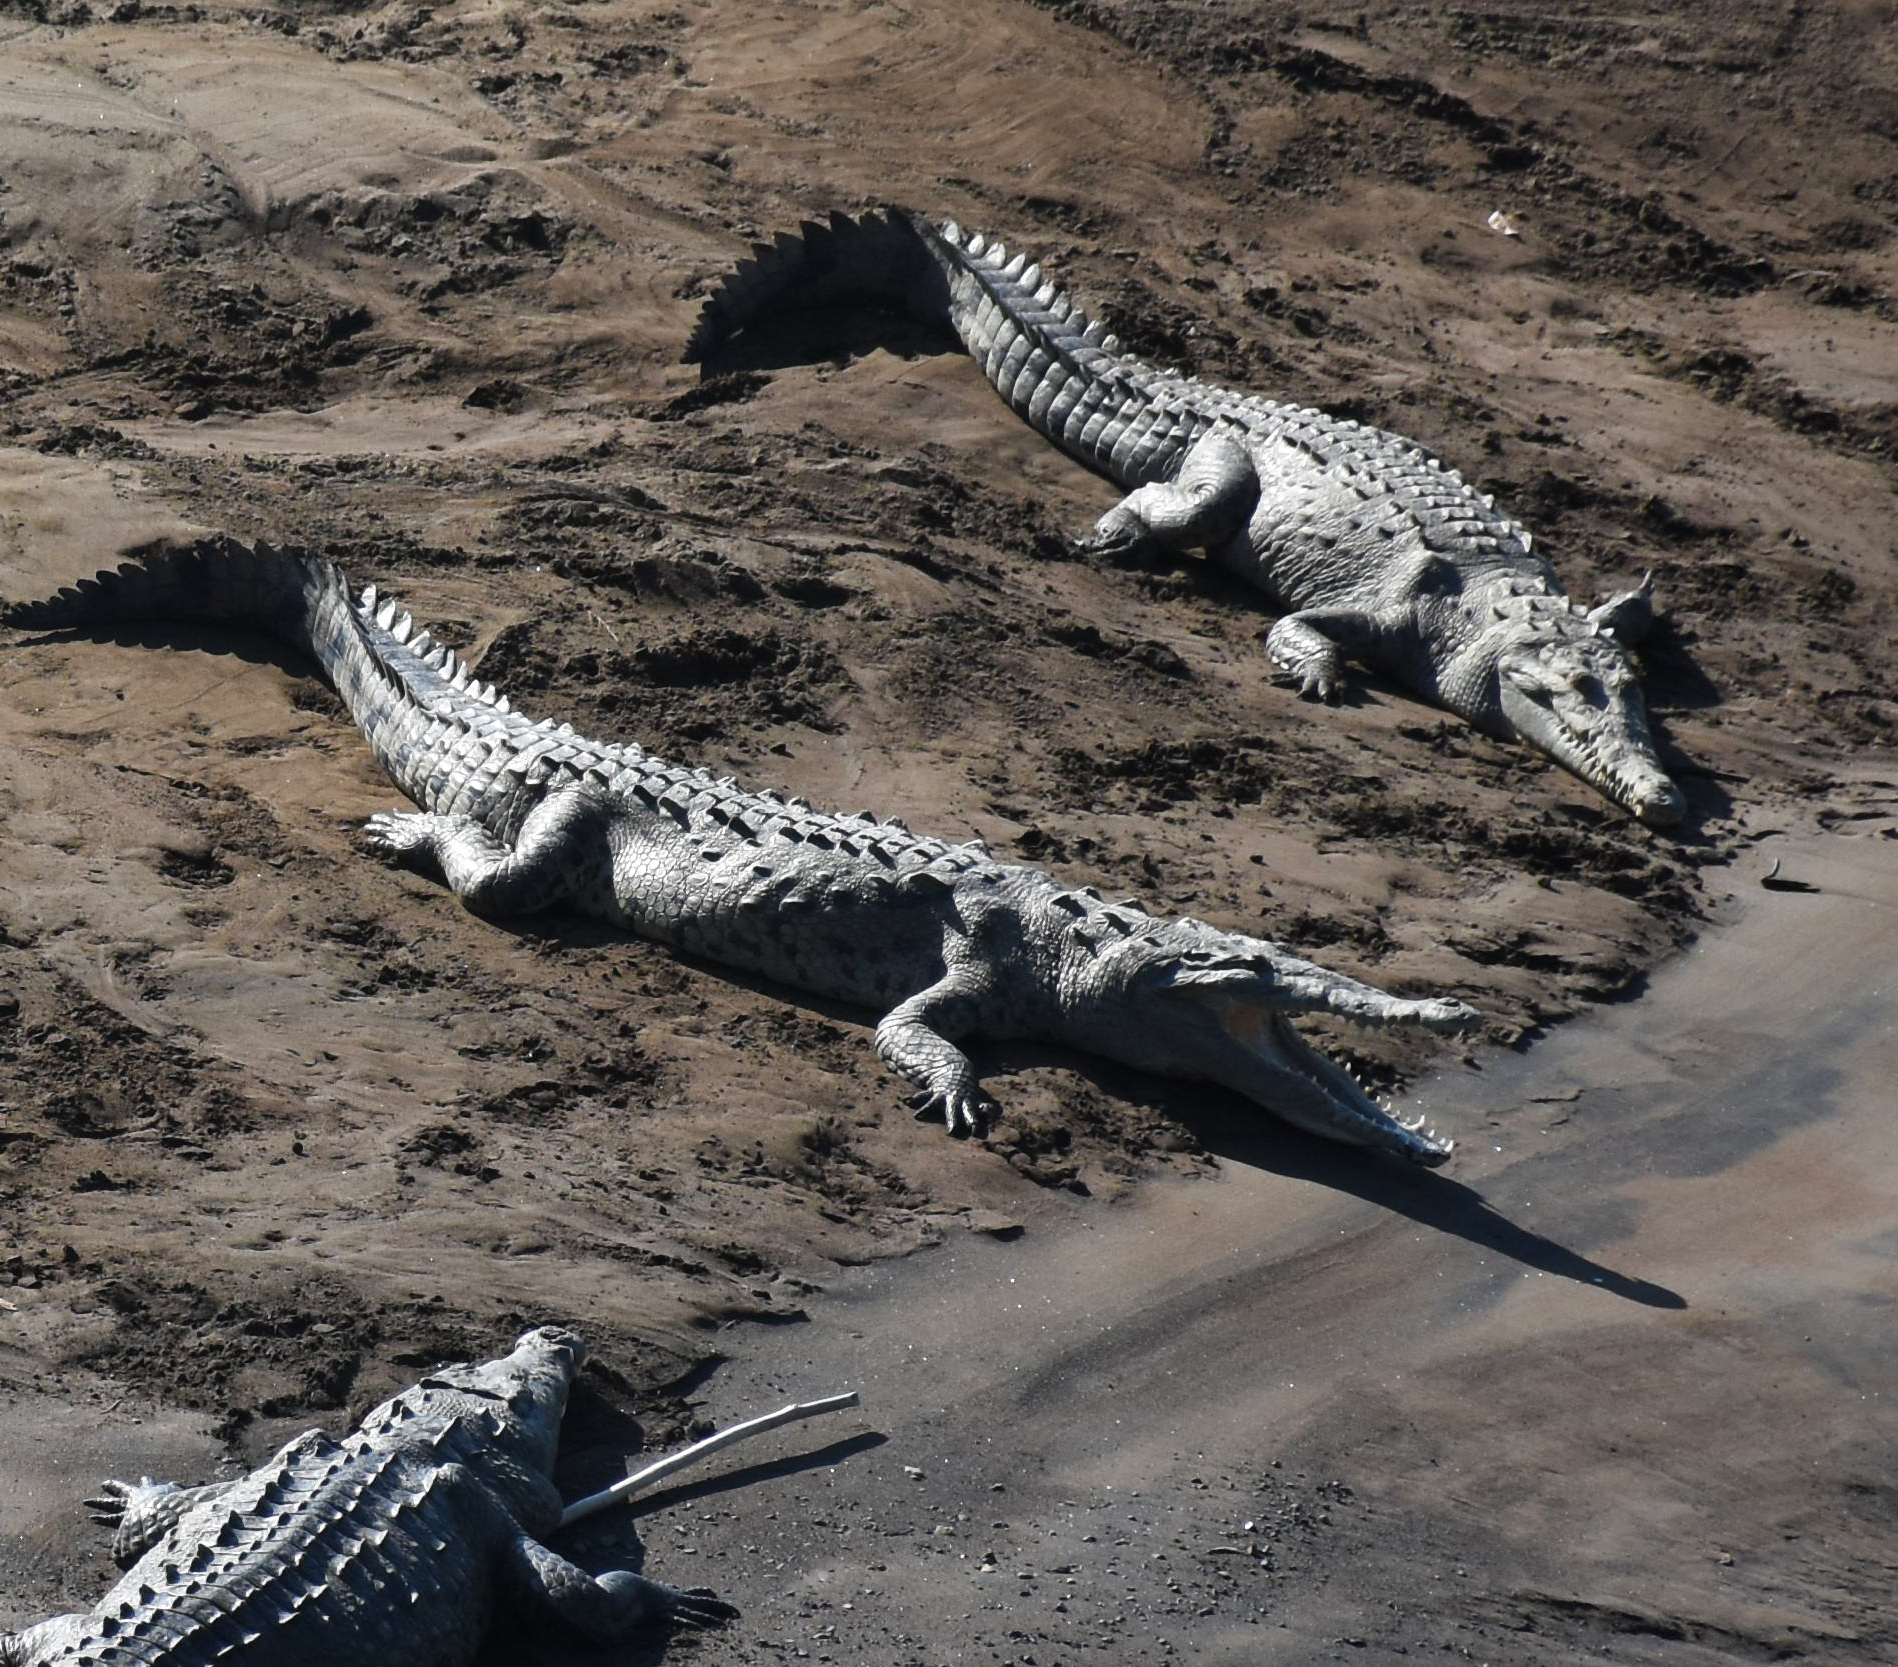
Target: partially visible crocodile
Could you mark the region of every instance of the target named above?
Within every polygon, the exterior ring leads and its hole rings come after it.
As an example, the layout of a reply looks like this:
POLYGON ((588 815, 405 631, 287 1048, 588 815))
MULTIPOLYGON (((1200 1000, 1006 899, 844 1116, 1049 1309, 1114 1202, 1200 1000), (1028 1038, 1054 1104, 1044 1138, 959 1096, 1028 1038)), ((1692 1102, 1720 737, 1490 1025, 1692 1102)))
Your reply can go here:
POLYGON ((1501 739, 1517 738, 1539 749, 1648 824, 1669 825, 1683 817, 1686 800, 1659 764, 1628 647, 1653 619, 1648 582, 1585 612, 1566 597, 1551 566, 1530 551, 1530 534, 1414 441, 1317 411, 1221 389, 1133 359, 1036 265, 977 234, 890 209, 855 220, 840 214, 756 248, 706 299, 684 357, 705 365, 738 333, 777 313, 848 302, 886 304, 955 334, 1014 412, 1074 459, 1129 491, 1095 526, 1091 546, 1108 553, 1201 547, 1261 589, 1280 616, 1267 637, 1268 655, 1309 694, 1334 698, 1347 654, 1501 739))
POLYGON ((0 1667, 331 1667, 460 1667, 471 1660, 500 1601, 534 1600, 591 1638, 617 1642, 666 1623, 713 1624, 737 1612, 704 1592, 681 1591, 621 1569, 595 1577, 548 1549, 540 1540, 560 1522, 563 1502, 550 1477, 568 1392, 586 1353, 579 1337, 550 1326, 525 1333, 508 1356, 482 1364, 444 1367, 370 1412, 340 1443, 315 1430, 298 1436, 247 1477, 203 1486, 109 1482, 93 1505, 100 1520, 116 1523, 114 1554, 130 1570, 89 1613, 60 1615, 0 1640, 0 1667))
POLYGON ((311 654, 343 698, 387 772, 424 813, 377 815, 368 826, 374 844, 434 869, 474 911, 504 915, 564 904, 684 951, 877 1012, 876 1049, 956 1134, 976 1130, 996 1108, 957 1042, 967 1035, 1045 1038, 1163 1074, 1219 1082, 1314 1133, 1437 1165, 1450 1144, 1395 1118, 1343 1067, 1303 1041, 1288 1020, 1294 1012, 1331 1012, 1365 1023, 1465 1028, 1476 1014, 1458 999, 1402 1000, 1293 956, 1278 945, 1185 918, 1168 921, 1063 885, 1037 869, 994 862, 978 845, 951 845, 866 814, 841 816, 653 758, 636 745, 588 741, 564 724, 529 721, 370 587, 357 601, 335 565, 308 554, 223 540, 156 554, 9 612, 17 625, 66 628, 161 617, 229 621, 272 633, 311 654))

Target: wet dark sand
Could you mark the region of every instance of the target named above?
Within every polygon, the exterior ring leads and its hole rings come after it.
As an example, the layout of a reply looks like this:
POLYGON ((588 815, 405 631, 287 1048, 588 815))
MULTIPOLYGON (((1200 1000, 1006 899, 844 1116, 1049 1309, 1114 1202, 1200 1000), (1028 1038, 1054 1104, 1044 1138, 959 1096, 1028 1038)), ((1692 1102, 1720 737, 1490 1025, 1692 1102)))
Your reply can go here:
POLYGON ((708 1580, 751 1594, 747 1626, 707 1660, 771 1660, 762 1642, 836 1628, 836 1659, 1316 1661, 1461 1653, 1495 1663, 1571 1661, 1885 1660, 1895 1638, 1889 1588, 1898 1425, 1890 1340, 1898 1285, 1898 1142, 1889 1093, 1898 1054, 1886 933, 1898 925, 1898 868, 1889 839, 1836 837, 1767 846, 1812 893, 1750 891, 1637 1001, 1582 1020, 1530 1051, 1430 1079, 1419 1101, 1438 1118, 1490 1113, 1452 1175, 1368 1178, 1325 1153, 1226 1141, 1217 1178, 1149 1186, 1128 1202, 1004 1244, 976 1237, 853 1276, 799 1328, 741 1340, 702 1398, 716 1416, 849 1385, 888 1444, 809 1476, 682 1503, 645 1521, 656 1546, 686 1530, 708 1580), (945 1586, 964 1600, 956 1625, 938 1630, 945 1586))

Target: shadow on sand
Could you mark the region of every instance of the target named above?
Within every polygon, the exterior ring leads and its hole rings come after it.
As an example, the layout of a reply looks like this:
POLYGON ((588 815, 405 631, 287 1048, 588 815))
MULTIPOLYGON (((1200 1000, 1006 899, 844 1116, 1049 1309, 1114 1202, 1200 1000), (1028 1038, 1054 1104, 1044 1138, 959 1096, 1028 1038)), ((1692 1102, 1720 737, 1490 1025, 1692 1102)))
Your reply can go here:
POLYGON ((1183 1118, 1220 1160, 1312 1183, 1384 1208, 1432 1230, 1462 1239, 1540 1272, 1597 1286, 1620 1298, 1658 1309, 1685 1309, 1687 1300, 1669 1288, 1618 1272, 1504 1217, 1475 1190, 1439 1171, 1426 1170, 1310 1136, 1267 1118, 1250 1106, 1207 1104, 1183 1118))

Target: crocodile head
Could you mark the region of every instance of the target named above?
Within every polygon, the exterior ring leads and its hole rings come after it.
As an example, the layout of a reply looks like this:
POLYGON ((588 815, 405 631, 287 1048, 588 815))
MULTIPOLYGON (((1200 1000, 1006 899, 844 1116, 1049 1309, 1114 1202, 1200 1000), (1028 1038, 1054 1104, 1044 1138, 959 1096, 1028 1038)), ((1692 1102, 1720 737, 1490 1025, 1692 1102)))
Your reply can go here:
POLYGON ((1670 826, 1682 820, 1686 797, 1659 764, 1632 656, 1611 625, 1619 598, 1588 614, 1561 598, 1518 598, 1492 626, 1497 707, 1509 734, 1540 750, 1650 826, 1670 826))
POLYGON ((1402 999, 1300 959, 1274 944, 1186 919, 1158 922, 1100 946, 1075 981, 1087 992, 1072 1008, 1085 1027, 1083 1046, 1159 1074, 1218 1082, 1300 1128, 1326 1138, 1390 1152, 1429 1167, 1447 1160, 1453 1146, 1417 1121, 1403 1123, 1344 1066, 1302 1036, 1291 1021, 1299 1013, 1330 1013, 1369 1026, 1415 1025, 1438 1030, 1464 1030, 1478 1021, 1477 1012, 1459 999, 1402 999))
POLYGON ((371 1437, 417 1423, 442 1427, 467 1417, 483 1420, 483 1447, 539 1475, 551 1473, 569 1391, 587 1355, 584 1342, 565 1328, 547 1326, 524 1332, 508 1355, 485 1362, 442 1366, 372 1412, 361 1422, 360 1433, 371 1437))

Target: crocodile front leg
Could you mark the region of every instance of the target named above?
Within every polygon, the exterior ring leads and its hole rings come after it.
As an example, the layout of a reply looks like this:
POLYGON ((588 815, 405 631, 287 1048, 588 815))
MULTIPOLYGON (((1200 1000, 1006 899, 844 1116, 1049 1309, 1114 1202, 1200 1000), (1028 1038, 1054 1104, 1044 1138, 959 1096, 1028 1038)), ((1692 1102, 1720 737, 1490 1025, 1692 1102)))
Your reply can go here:
POLYGON ((1259 496, 1258 472, 1248 451, 1231 435, 1216 428, 1194 444, 1171 482, 1155 482, 1137 488, 1099 520, 1083 547, 1117 560, 1154 550, 1174 551, 1215 546, 1235 534, 1251 517, 1259 496))
POLYGON ((1279 618, 1266 637, 1267 654, 1276 665, 1298 683, 1300 693, 1329 701, 1336 699, 1343 682, 1342 663, 1344 655, 1362 656, 1378 647, 1387 635, 1385 623, 1376 616, 1359 610, 1338 608, 1302 610, 1279 618))
POLYGON ((1652 572, 1634 589, 1615 593, 1588 611, 1589 622, 1608 632, 1625 645, 1634 646, 1647 636, 1654 623, 1652 572))
POLYGON ((383 813, 369 819, 364 829, 371 845, 421 867, 434 869, 468 908, 479 914, 499 916, 537 912, 593 887, 605 888, 610 877, 610 853, 605 835, 611 809, 583 788, 575 787, 553 792, 528 814, 512 849, 470 817, 427 813, 383 813))
POLYGON ((973 1063, 953 1042, 974 1028, 985 992, 981 980, 966 968, 954 968, 936 984, 899 1004, 878 1023, 875 1040, 879 1056, 895 1071, 921 1090, 913 1104, 918 1112, 940 1115, 952 1135, 980 1134, 1001 1108, 982 1088, 973 1063))

